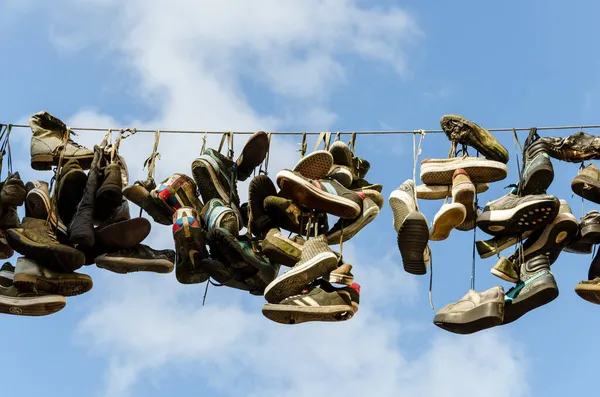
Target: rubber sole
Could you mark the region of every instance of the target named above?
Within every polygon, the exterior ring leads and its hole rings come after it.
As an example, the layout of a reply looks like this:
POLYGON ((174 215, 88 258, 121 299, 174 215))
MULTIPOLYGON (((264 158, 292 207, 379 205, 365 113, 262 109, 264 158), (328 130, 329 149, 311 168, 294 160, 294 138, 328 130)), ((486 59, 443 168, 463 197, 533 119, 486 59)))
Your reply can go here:
POLYGON ((425 216, 419 212, 416 211, 409 214, 403 223, 397 235, 397 242, 402 258, 405 271, 411 274, 420 275, 426 274, 426 266, 424 260, 424 252, 429 239, 429 230, 425 216))
POLYGON ((460 225, 456 226, 456 229, 462 231, 468 231, 472 230, 476 227, 477 211, 477 210, 474 205, 469 209, 468 207, 465 207, 466 211, 466 215, 464 220, 460 225))
POLYGON ((499 278, 508 282, 517 283, 518 281, 518 279, 513 278, 502 272, 497 270, 496 268, 492 268, 490 271, 490 273, 499 278))
MULTIPOLYGON (((451 184, 447 185, 427 185, 423 184, 416 187, 416 195, 418 199, 435 200, 441 200, 451 196, 452 193, 451 188, 451 184)), ((485 192, 489 189, 489 185, 485 183, 475 184, 478 195, 479 193, 485 192)))
POLYGON ((434 219, 432 227, 429 236, 429 240, 434 241, 441 241, 447 239, 453 229, 462 224, 466 217, 466 210, 462 204, 455 203, 450 207, 434 219))
POLYGON ((275 304, 265 304, 262 310, 264 316, 269 319, 277 323, 289 325, 315 321, 324 322, 335 322, 344 321, 350 319, 354 314, 352 306, 346 305, 339 305, 318 307, 298 306, 275 304))
POLYGON ((549 257, 551 264, 555 262, 558 256, 563 249, 577 234, 579 227, 577 220, 572 214, 564 213, 558 215, 552 223, 546 227, 536 242, 524 250, 524 262, 538 255, 543 254, 549 257))
POLYGON ((511 302, 505 302, 505 311, 503 324, 508 324, 515 321, 527 313, 537 308, 545 305, 551 302, 557 298, 559 294, 556 284, 550 283, 544 283, 536 286, 536 292, 527 298, 521 299, 517 298, 511 302))
POLYGON ((600 204, 600 182, 591 179, 585 176, 576 176, 572 182, 571 187, 573 192, 579 196, 592 202, 600 204))
POLYGON ((334 165, 330 172, 326 176, 326 178, 334 179, 340 183, 343 187, 349 188, 353 182, 353 178, 352 173, 347 167, 334 165))
POLYGON ((108 270, 115 273, 122 274, 137 272, 151 272, 164 274, 171 273, 174 269, 174 264, 167 260, 163 259, 143 259, 122 257, 124 258, 101 255, 95 258, 96 267, 108 270))
POLYGON ((600 244, 600 225, 589 225, 581 228, 581 237, 580 242, 590 244, 600 244))
POLYGON ((150 234, 151 228, 150 222, 146 218, 140 217, 122 221, 111 224, 100 229, 95 232, 96 244, 100 246, 107 247, 115 251, 132 248, 140 243, 150 234))
POLYGON ((292 170, 299 173, 306 178, 315 180, 322 179, 328 174, 334 162, 333 157, 329 151, 323 150, 318 150, 307 155, 298 161, 298 162, 292 170))
POLYGON ((244 181, 249 178, 255 168, 259 166, 264 160, 269 149, 269 141, 268 136, 264 131, 259 131, 250 137, 244 146, 240 155, 236 161, 237 167, 237 175, 239 181, 244 181))
POLYGON ((512 234, 517 235, 521 234, 524 230, 537 230, 542 228, 553 221, 559 210, 559 200, 535 200, 520 205, 513 209, 507 210, 483 212, 477 219, 477 226, 486 233, 492 235, 508 235, 512 234))
POLYGON ((508 173, 508 169, 506 165, 502 163, 489 160, 481 160, 479 161, 458 161, 448 164, 440 164, 422 163, 421 168, 420 178, 423 183, 429 185, 451 185, 454 172, 458 169, 464 169, 468 174, 471 180, 475 184, 496 182, 505 179, 508 173))
POLYGON ((56 278, 48 278, 30 274, 14 273, 13 285, 21 292, 27 292, 42 291, 48 293, 61 295, 66 297, 71 296, 76 296, 87 292, 91 290, 93 286, 93 282, 90 276, 83 274, 75 274, 71 273, 58 275, 56 278))
MULTIPOLYGON (((31 166, 34 170, 43 171, 47 171, 52 169, 52 166, 58 166, 59 156, 55 156, 51 154, 43 154, 31 156, 31 166)), ((93 154, 86 156, 63 156, 63 164, 65 164, 70 160, 77 160, 81 168, 85 170, 89 170, 93 159, 93 154)))
POLYGON ((346 219, 354 219, 361 213, 361 206, 355 202, 349 199, 329 193, 316 187, 306 180, 296 175, 292 172, 285 170, 277 174, 277 181, 284 195, 291 198, 299 204, 309 208, 321 211, 331 215, 346 219))
POLYGON ((299 294, 311 282, 330 273, 337 268, 338 263, 338 259, 333 252, 322 252, 303 263, 299 263, 293 268, 272 282, 265 288, 264 293, 265 299, 270 303, 278 303, 288 297, 299 294))
POLYGON ((225 188, 221 183, 213 166, 206 159, 198 158, 192 163, 192 174, 197 186, 199 192, 202 198, 205 203, 214 198, 219 198, 229 203, 229 197, 225 188))
POLYGON ((522 188, 522 195, 544 194, 550 186, 554 178, 554 171, 552 165, 542 165, 537 167, 536 167, 529 173, 525 182, 522 188))
POLYGON ((578 296, 587 301, 596 304, 600 304, 600 286, 598 285, 582 284, 580 283, 575 286, 574 290, 578 296))
POLYGON ((0 294, 0 313, 27 316, 42 316, 52 314, 58 312, 66 306, 66 299, 62 296, 56 295, 33 297, 17 297, 17 298, 2 296, 0 294))
POLYGON ((142 186, 134 184, 128 186, 123 189, 123 195, 126 199, 130 201, 139 207, 144 208, 144 202, 146 198, 150 196, 150 192, 142 186))
POLYGON ((435 315, 433 322, 437 326, 447 331, 458 334, 470 334, 500 325, 502 323, 504 315, 504 302, 490 302, 478 306, 471 310, 458 314, 447 314, 435 315))

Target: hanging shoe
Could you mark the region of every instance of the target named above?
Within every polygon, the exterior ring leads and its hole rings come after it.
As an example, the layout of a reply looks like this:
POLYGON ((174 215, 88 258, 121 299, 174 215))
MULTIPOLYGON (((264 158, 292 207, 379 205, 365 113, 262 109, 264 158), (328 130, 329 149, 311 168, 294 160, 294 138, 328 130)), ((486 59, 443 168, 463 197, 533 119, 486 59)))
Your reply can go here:
POLYGON ((317 234, 325 234, 328 230, 328 220, 326 214, 322 213, 310 222, 310 214, 304 211, 296 204, 291 200, 287 198, 275 196, 270 196, 264 199, 264 206, 265 210, 276 226, 296 234, 307 235, 307 227, 309 223, 317 225, 317 234))
POLYGON ((339 267, 332 271, 328 275, 323 278, 331 284, 340 284, 350 286, 354 283, 354 277, 351 272, 352 268, 352 264, 341 264, 339 267))
POLYGON ((408 179, 389 195, 389 204, 393 213, 394 229, 398 232, 407 216, 411 213, 417 211, 416 204, 414 197, 414 181, 408 179))
POLYGON ((555 196, 543 194, 520 197, 513 193, 514 189, 511 192, 493 201, 487 203, 483 211, 477 219, 477 226, 486 233, 492 235, 518 235, 526 230, 536 230, 542 228, 551 223, 558 213, 560 204, 559 200, 555 196))
POLYGON ((169 216, 173 217, 177 210, 184 207, 190 207, 199 213, 203 207, 201 202, 197 197, 197 190, 195 182, 191 178, 184 174, 180 174, 176 173, 163 181, 153 190, 149 193, 154 200, 161 208, 164 216, 169 216))
POLYGON ((464 169, 470 177, 472 182, 476 184, 496 182, 505 179, 508 173, 508 169, 506 165, 500 162, 477 157, 462 157, 443 159, 425 159, 421 161, 420 178, 422 182, 428 185, 451 185, 454 172, 459 169, 464 169))
POLYGON ((21 228, 8 229, 7 240, 13 249, 23 255, 43 264, 51 270, 58 272, 72 272, 82 267, 85 261, 85 255, 76 249, 58 242, 50 224, 46 221, 33 218, 24 218, 21 228))
POLYGON ((432 226, 429 231, 429 240, 434 241, 439 241, 447 239, 452 230, 464 222, 466 215, 466 208, 461 203, 445 203, 436 214, 433 220, 432 226))
POLYGON ((358 189, 354 190, 355 192, 363 194, 365 197, 365 199, 369 199, 381 210, 385 204, 385 200, 383 196, 379 191, 370 189, 366 189, 362 188, 363 189, 358 189))
POLYGON ((176 277, 179 282, 183 284, 191 284, 202 283, 208 280, 209 276, 199 265, 200 261, 208 256, 202 231, 198 219, 197 213, 192 207, 184 207, 177 210, 173 218, 173 236, 175 241, 176 261, 176 277))
MULTIPOLYGON (((476 241, 476 246, 479 256, 483 259, 491 257, 498 254, 504 250, 512 246, 516 245, 519 241, 519 237, 507 235, 508 236, 496 236, 491 239, 487 240, 482 240, 476 241)), ((533 233, 532 231, 526 231, 521 234, 520 239, 523 241, 533 233)))
POLYGON ((519 283, 508 291, 505 296, 505 311, 503 324, 507 324, 515 321, 530 311, 549 303, 558 297, 559 293, 557 285, 553 275, 550 271, 550 266, 548 258, 544 255, 540 255, 527 261, 520 266, 519 283))
POLYGON ((250 229, 254 235, 262 237, 272 228, 276 226, 275 222, 269 217, 264 205, 265 199, 270 196, 276 196, 277 192, 275 185, 267 175, 259 175, 252 179, 249 185, 248 205, 250 229))
POLYGON ((360 178, 362 179, 354 179, 352 184, 350 185, 350 189, 355 191, 365 189, 374 190, 380 193, 381 193, 383 189, 383 185, 381 184, 373 184, 364 179, 360 178))
POLYGON ((435 325, 447 331, 458 334, 470 334, 500 325, 504 317, 504 289, 500 286, 496 286, 482 292, 471 290, 457 302, 448 304, 439 310, 436 314, 433 321, 435 325))
POLYGON ((235 163, 217 151, 209 148, 192 163, 192 173, 203 201, 206 202, 214 198, 220 198, 224 203, 229 203, 231 198, 231 202, 239 207, 240 204, 235 176, 235 163))
POLYGON ((175 252, 169 249, 163 250, 156 250, 143 244, 139 244, 134 247, 100 255, 95 258, 95 262, 98 268, 102 268, 115 273, 124 274, 143 271, 147 272, 162 273, 164 274, 173 272, 175 260, 175 252))
POLYGON ((379 213, 379 208, 370 198, 365 198, 363 201, 363 209, 360 215, 356 218, 351 220, 345 219, 339 219, 336 223, 325 235, 329 245, 336 245, 345 242, 349 240, 376 218, 379 213))
POLYGON ((600 244, 600 213, 596 210, 592 210, 582 217, 579 224, 580 228, 580 242, 585 243, 594 244, 600 244))
POLYGON ((25 186, 18 172, 14 172, 16 173, 9 174, 4 182, 0 191, 0 198, 2 205, 7 206, 13 206, 17 207, 22 206, 24 202, 26 197, 26 191, 25 186))
POLYGON ((241 154, 236 161, 237 177, 238 181, 244 181, 249 178, 254 170, 264 161, 269 150, 269 142, 268 135, 262 131, 258 131, 250 137, 242 150, 241 154))
POLYGON ((267 234, 261 244, 262 252, 268 257, 271 262, 290 267, 293 267, 300 259, 305 241, 299 235, 294 238, 287 238, 283 236, 277 228, 272 228, 267 234))
POLYGON ((309 240, 304 244, 300 260, 295 266, 273 281, 265 288, 264 295, 266 300, 271 303, 276 303, 280 302, 287 297, 298 294, 311 282, 327 274, 338 267, 338 258, 329 247, 324 236, 322 235, 309 240))
POLYGON ((444 115, 439 122, 441 126, 450 141, 466 145, 471 146, 488 159, 500 162, 506 164, 509 159, 508 152, 504 146, 500 144, 492 134, 486 129, 481 127, 475 123, 459 115, 444 115))
POLYGON ((141 217, 131 218, 130 216, 128 202, 123 200, 121 206, 117 208, 109 218, 95 229, 95 246, 100 248, 105 252, 112 252, 135 247, 144 240, 150 234, 151 228, 150 222, 145 218, 141 217))
POLYGON ((304 177, 298 173, 287 170, 278 172, 276 180, 281 190, 282 195, 292 199, 299 204, 317 210, 342 218, 351 219, 355 218, 359 215, 362 208, 362 202, 364 198, 364 194, 352 191, 345 188, 338 182, 334 180, 311 180, 304 177))
POLYGON ((355 156, 354 158, 353 156, 353 178, 356 182, 356 180, 365 179, 366 175, 370 169, 370 163, 366 160, 355 156))
POLYGON ((597 277, 592 280, 584 280, 579 283, 575 286, 574 290, 579 297, 591 303, 600 304, 600 277, 597 277))
POLYGON ((329 172, 334 162, 332 154, 326 150, 317 150, 305 156, 298 161, 292 171, 299 174, 305 178, 312 179, 323 179, 329 172))
POLYGON ((54 211, 50 212, 51 200, 47 182, 41 181, 35 181, 29 181, 25 186, 26 190, 25 211, 26 217, 28 217, 45 220, 49 220, 50 224, 55 228, 58 237, 65 238, 68 234, 67 226, 59 219, 57 217, 54 211))
POLYGON ((538 137, 534 129, 527 139, 524 150, 524 158, 522 184, 520 191, 520 195, 526 195, 545 194, 547 190, 550 186, 554 178, 554 170, 548 154, 548 145, 538 137), (535 139, 539 138, 531 143, 530 140, 535 139))
POLYGON ((121 205, 123 198, 122 190, 123 190, 121 165, 117 162, 106 165, 102 171, 101 181, 96 194, 94 213, 94 218, 98 220, 103 221, 110 216, 114 209, 121 205))
MULTIPOLYGON (((416 195, 418 199, 435 200, 441 200, 451 196, 452 194, 451 185, 431 185, 421 184, 416 187, 416 195)), ((478 194, 485 192, 489 189, 489 185, 486 183, 475 184, 475 186, 478 194)))
POLYGON ((77 207, 83 196, 87 182, 87 176, 76 160, 69 160, 62 168, 55 187, 56 195, 57 211, 61 221, 67 224, 71 222, 76 211, 77 207))
POLYGON ((333 164, 327 175, 327 178, 336 180, 345 187, 349 189, 352 184, 353 180, 353 174, 352 169, 354 165, 353 162, 353 155, 347 144, 341 141, 335 141, 328 150, 332 154, 333 160, 333 164))
POLYGON ((145 180, 140 180, 136 181, 133 185, 126 186, 123 190, 123 195, 130 201, 142 209, 144 207, 144 203, 150 195, 150 191, 154 190, 156 187, 155 179, 149 178, 145 180))
POLYGON ((80 295, 87 292, 92 289, 93 285, 92 279, 89 275, 74 272, 68 273, 62 273, 54 272, 46 268, 31 258, 19 257, 17 260, 13 281, 14 285, 21 293, 32 292, 42 292, 50 294, 58 294, 66 297, 80 295))
POLYGON ((200 214, 200 218, 209 230, 216 228, 225 228, 232 236, 238 236, 241 227, 240 224, 239 215, 231 208, 227 206, 219 199, 212 199, 205 205, 200 214))
POLYGON ((557 137, 544 137, 539 139, 548 146, 548 154, 552 157, 567 162, 580 163, 587 160, 595 160, 600 159, 600 137, 588 134, 581 131, 563 138, 557 137))
POLYGON ((492 274, 501 279, 515 284, 519 282, 519 275, 518 266, 516 265, 516 261, 504 257, 500 257, 498 261, 494 267, 490 270, 491 274, 492 274))
POLYGON ((283 324, 296 324, 313 321, 331 322, 344 321, 350 319, 358 310, 360 295, 360 286, 354 282, 350 287, 336 288, 324 281, 321 281, 314 286, 309 287, 300 294, 289 297, 276 304, 271 303, 265 304, 262 310, 264 316, 275 322, 283 324))
POLYGON ((54 294, 54 295, 41 292, 33 293, 22 293, 13 285, 13 281, 15 268, 9 263, 4 263, 0 269, 0 313, 28 316, 42 316, 55 313, 63 309, 66 304, 66 300, 64 296, 54 294))
POLYGON ((592 202, 600 204, 600 170, 592 163, 579 170, 578 175, 573 180, 571 184, 572 191, 579 196, 592 202))
POLYGON ((465 220, 459 225, 455 229, 464 231, 473 230, 475 227, 477 215, 477 210, 475 207, 476 186, 471 182, 469 175, 462 169, 457 169, 453 175, 452 196, 452 202, 461 204, 465 207, 466 213, 465 220))

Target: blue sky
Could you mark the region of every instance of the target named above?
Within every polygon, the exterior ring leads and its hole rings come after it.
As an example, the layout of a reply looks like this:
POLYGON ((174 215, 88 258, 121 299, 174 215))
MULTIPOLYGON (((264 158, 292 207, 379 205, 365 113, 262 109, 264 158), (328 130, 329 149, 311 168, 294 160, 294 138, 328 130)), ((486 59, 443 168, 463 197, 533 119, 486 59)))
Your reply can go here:
MULTIPOLYGON (((322 1, 187 1, 55 0, 51 7, 31 0, 5 0, 0 3, 0 122, 21 122, 44 108, 73 126, 174 128, 232 130, 353 130, 438 128, 441 115, 457 112, 486 127, 599 124, 600 56, 594 52, 600 6, 595 2, 532 1, 511 5, 476 2, 322 1)), ((206 306, 200 306, 205 286, 180 286, 172 275, 138 274, 121 276, 90 267, 82 270, 94 277, 94 289, 84 296, 69 298, 65 310, 45 318, 2 317, 0 335, 5 341, 4 392, 31 395, 157 396, 192 393, 215 396, 303 396, 316 390, 333 396, 353 394, 380 396, 415 395, 562 396, 587 392, 595 373, 596 306, 578 299, 572 288, 585 277, 591 257, 563 253, 553 268, 560 290, 559 299, 510 325, 467 336, 450 335, 434 326, 428 300, 428 278, 403 274, 387 203, 377 219, 343 248, 362 290, 360 311, 350 322, 339 324, 306 324, 289 328, 271 323, 259 313, 264 299, 229 289, 210 289, 206 306)), ((434 243, 434 302, 438 308, 463 296, 469 288, 473 234, 454 231, 447 241, 434 243)), ((362 136, 357 141, 358 154, 373 164, 367 179, 383 184, 385 197, 412 174, 412 142, 410 136, 362 136)), ((160 180, 173 172, 186 172, 200 149, 201 137, 162 135, 157 175, 160 180)), ((152 149, 152 136, 139 134, 122 144, 133 180, 143 177, 142 163, 152 149)), ((549 192, 569 201, 577 217, 581 217, 581 200, 571 195, 570 182, 577 172, 577 165, 554 162, 556 178, 549 192)), ((14 130, 13 160, 24 179, 52 177, 29 169, 28 130, 14 130)), ((270 172, 294 165, 299 139, 274 137, 270 172)), ((479 197, 482 203, 499 197, 516 177, 514 146, 510 134, 497 134, 511 154, 510 176, 479 197)), ((477 290, 507 284, 489 274, 495 259, 477 260, 477 290)), ((446 156, 449 144, 443 134, 425 137, 422 158, 446 156)), ((169 228, 156 224, 147 242, 156 248, 173 246, 169 228)), ((440 202, 420 202, 425 215, 432 220, 440 202)), ((77 139, 91 147, 102 134, 82 133, 77 139)), ((585 211, 598 207, 592 203, 585 203, 585 211)), ((248 184, 239 185, 243 197, 248 184)))

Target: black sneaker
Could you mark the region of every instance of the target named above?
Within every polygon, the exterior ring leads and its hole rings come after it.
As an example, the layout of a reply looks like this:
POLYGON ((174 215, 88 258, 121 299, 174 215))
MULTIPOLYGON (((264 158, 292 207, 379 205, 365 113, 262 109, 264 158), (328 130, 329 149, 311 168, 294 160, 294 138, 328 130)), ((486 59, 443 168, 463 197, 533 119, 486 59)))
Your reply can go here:
POLYGON ((240 203, 237 188, 237 174, 235 171, 235 163, 217 151, 208 147, 192 164, 192 174, 197 186, 203 201, 206 202, 214 198, 219 198, 227 203, 231 202, 239 207, 240 203))
POLYGON ((240 181, 244 181, 249 178, 253 171, 257 167, 265 160, 270 144, 268 136, 264 131, 258 131, 250 137, 242 150, 241 154, 236 161, 237 179, 240 181))
POLYGON ((169 249, 163 250, 155 250, 148 246, 139 244, 135 247, 101 255, 94 259, 98 268, 102 268, 116 273, 123 274, 142 271, 160 273, 169 273, 173 271, 175 260, 175 252, 169 249))
POLYGON ((264 205, 265 199, 270 196, 275 196, 277 193, 276 187, 270 178, 266 175, 258 175, 252 179, 249 185, 248 203, 249 217, 249 226, 253 235, 263 237, 271 228, 276 227, 274 222, 269 216, 264 205))
POLYGON ((552 182, 554 177, 554 170, 548 154, 548 150, 547 143, 539 139, 536 129, 532 129, 525 143, 523 167, 523 177, 521 183, 519 194, 526 195, 545 194, 552 182))

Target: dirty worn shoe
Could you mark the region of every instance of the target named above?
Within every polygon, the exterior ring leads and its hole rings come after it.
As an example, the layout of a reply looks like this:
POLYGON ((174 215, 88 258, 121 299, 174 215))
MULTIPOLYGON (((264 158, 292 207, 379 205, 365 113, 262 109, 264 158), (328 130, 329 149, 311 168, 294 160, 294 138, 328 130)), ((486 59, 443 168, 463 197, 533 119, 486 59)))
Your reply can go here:
MULTIPOLYGON (((416 195, 418 199, 435 200, 442 200, 448 197, 451 197, 451 185, 431 185, 421 184, 416 187, 416 195)), ((489 184, 485 183, 480 183, 475 186, 478 194, 485 192, 489 189, 489 184)))
POLYGON ((64 296, 76 296, 87 292, 92 289, 93 285, 92 278, 88 275, 74 272, 70 273, 62 273, 54 272, 46 268, 41 264, 30 258, 20 257, 17 260, 13 278, 14 286, 21 292, 43 292, 51 294, 56 294, 64 296))
POLYGON ((414 181, 409 179, 404 182, 395 190, 390 195, 388 201, 393 213, 394 229, 398 232, 407 216, 411 213, 417 211, 417 206, 414 192, 415 186, 414 181))
POLYGON ((68 224, 71 222, 76 211, 77 206, 81 200, 87 183, 87 176, 76 160, 70 160, 66 165, 62 167, 61 171, 56 183, 56 198, 58 215, 63 223, 68 224))
POLYGON ((548 154, 548 148, 547 143, 540 139, 534 128, 530 134, 525 143, 522 184, 519 191, 520 195, 545 194, 554 179, 554 170, 548 154))
POLYGON ((464 222, 467 210, 463 204, 457 203, 445 203, 436 214, 429 232, 429 239, 433 241, 440 241, 448 238, 452 230, 464 222))
POLYGON ((144 181, 137 181, 132 185, 128 186, 123 189, 123 195, 130 201, 145 211, 157 223, 170 226, 172 225, 172 215, 169 215, 170 211, 160 199, 154 199, 150 194, 156 187, 155 181, 152 179, 148 179, 144 181))
POLYGON ((457 169, 453 175, 452 196, 452 202, 461 204, 465 207, 466 213, 465 219, 460 225, 456 226, 456 229, 465 231, 474 230, 477 216, 477 210, 475 207, 476 186, 471 182, 469 175, 462 169, 457 169))
MULTIPOLYGON (((480 240, 476 241, 476 245, 477 251, 479 255, 482 259, 488 258, 498 254, 504 250, 512 246, 516 245, 519 241, 519 236, 496 236, 491 239, 487 240, 480 240)), ((524 240, 528 237, 534 232, 531 231, 526 231, 521 234, 520 240, 524 240)))
POLYGON ((0 229, 0 260, 3 260, 11 258, 14 254, 14 250, 12 249, 8 243, 6 236, 7 234, 5 230, 0 229))
POLYGON ((333 155, 333 165, 327 176, 329 178, 336 180, 345 187, 349 189, 352 184, 353 180, 353 174, 352 170, 354 165, 353 162, 353 155, 347 144, 341 141, 335 141, 328 150, 333 155))
POLYGON ((600 304, 600 277, 597 277, 592 280, 584 280, 579 283, 575 286, 574 290, 578 296, 587 301, 596 304, 600 304))
POLYGON ((25 203, 26 209, 26 216, 44 220, 48 219, 48 213, 49 213, 51 204, 48 183, 44 181, 33 180, 28 182, 25 186, 26 190, 26 199, 25 203))
POLYGON ((156 184, 153 178, 149 178, 145 180, 140 180, 136 181, 133 185, 126 186, 123 190, 123 195, 130 201, 139 207, 143 208, 144 203, 147 198, 150 194, 150 192, 156 188, 156 184))
MULTIPOLYGON (((42 111, 30 117, 29 122, 32 132, 30 151, 31 159, 31 165, 34 170, 50 170, 53 165, 57 166, 60 156, 60 151, 57 149, 62 146, 65 135, 70 133, 66 126, 62 121, 45 111, 42 111)), ((71 159, 77 160, 83 169, 89 169, 94 156, 93 151, 78 144, 69 137, 64 151, 63 160, 65 163, 71 159)))
POLYGON ((468 157, 464 156, 462 157, 439 159, 425 159, 421 161, 420 178, 422 182, 428 185, 451 185, 454 172, 459 169, 464 169, 470 177, 471 181, 475 184, 496 182, 505 179, 508 173, 508 169, 506 165, 500 162, 478 157, 468 157))
POLYGON ((520 266, 519 283, 508 291, 505 296, 505 312, 503 324, 511 323, 524 315, 530 311, 549 303, 558 297, 559 293, 557 285, 553 275, 550 271, 550 266, 548 258, 544 255, 540 255, 527 261, 520 266))
POLYGON ((305 241, 299 235, 294 238, 288 238, 282 235, 278 228, 272 228, 267 234, 261 244, 262 252, 268 257, 271 262, 280 264, 285 266, 292 267, 300 260, 304 243, 305 241))
POLYGON ((497 141, 493 135, 486 129, 481 127, 475 123, 459 115, 444 115, 440 120, 440 124, 450 141, 466 145, 472 147, 488 159, 504 163, 508 163, 509 157, 507 149, 497 141))
POLYGON ((579 224, 580 230, 580 242, 585 243, 594 244, 600 244, 600 213, 596 210, 592 210, 582 217, 579 224))
POLYGON ((351 220, 347 219, 339 219, 334 226, 325 234, 329 245, 336 245, 348 241, 375 219, 379 213, 379 208, 370 198, 365 198, 363 201, 363 209, 360 215, 356 218, 351 220))
POLYGON ((276 196, 277 192, 275 185, 267 175, 258 175, 252 179, 249 185, 248 204, 249 226, 252 233, 257 236, 264 236, 271 228, 276 227, 275 223, 269 216, 264 205, 265 199, 270 196, 276 196))
POLYGON ((361 178, 362 179, 354 179, 352 185, 350 185, 350 189, 353 190, 360 190, 365 189, 374 190, 380 193, 381 193, 383 189, 383 185, 381 184, 373 184, 366 180, 361 178))
MULTIPOLYGON (((303 211, 300 207, 291 200, 287 198, 276 196, 270 196, 264 199, 264 207, 270 219, 274 220, 274 224, 278 227, 297 234, 306 235, 309 223, 309 219, 311 214, 307 211, 303 211)), ((316 218, 313 217, 311 224, 316 224, 318 229, 317 234, 325 234, 329 229, 327 215, 321 212, 316 218)))
POLYGON ((339 267, 332 271, 330 273, 328 276, 324 277, 329 283, 336 284, 341 284, 349 286, 353 284, 354 280, 354 276, 351 272, 352 268, 352 264, 342 263, 339 267))
POLYGON ((586 160, 595 160, 600 159, 598 153, 600 153, 600 137, 588 134, 581 131, 563 138, 559 137, 543 137, 539 139, 548 145, 548 154, 552 157, 567 162, 580 163, 586 160))
POLYGON ((443 329, 456 334, 470 334, 502 324, 504 316, 504 289, 500 286, 496 286, 480 293, 476 291, 471 290, 457 302, 446 305, 437 312, 433 320, 434 324, 443 329))
POLYGON ((332 154, 326 150, 317 150, 305 156, 298 161, 292 171, 299 174, 305 178, 312 179, 323 179, 329 173, 334 161, 332 154))
POLYGON ((579 170, 578 175, 573 180, 571 184, 572 191, 579 196, 595 203, 600 203, 600 170, 592 163, 579 170))
POLYGON ((184 207, 177 210, 173 218, 173 236, 175 241, 176 255, 176 267, 175 271, 177 280, 183 284, 191 284, 202 283, 208 280, 209 276, 199 265, 200 261, 208 256, 204 240, 204 236, 199 224, 197 212, 192 208, 188 207, 184 207))
POLYGON ((17 207, 23 205, 26 197, 26 191, 25 186, 18 172, 14 172, 16 173, 9 174, 4 182, 0 191, 0 198, 2 205, 7 206, 15 206, 17 207))
POLYGON ((277 174, 276 181, 280 188, 283 195, 306 207, 324 212, 341 218, 350 219, 354 219, 359 215, 362 208, 362 202, 365 196, 364 194, 348 190, 335 180, 310 180, 295 172, 287 170, 282 170, 277 174))
POLYGON ((164 216, 174 216, 177 210, 184 207, 190 207, 199 213, 202 209, 202 203, 197 196, 197 188, 194 180, 186 175, 176 173, 161 182, 155 189, 150 192, 151 196, 156 204, 160 206, 164 216))
POLYGON ((136 217, 102 225, 95 229, 95 236, 96 246, 101 247, 108 252, 111 252, 120 250, 133 248, 143 241, 150 234, 151 228, 151 224, 146 218, 140 217, 136 217))
POLYGON ((205 205, 200 214, 200 218, 208 230, 216 228, 225 228, 228 232, 234 236, 237 236, 241 227, 240 225, 239 214, 231 208, 225 205, 221 199, 215 198, 217 199, 212 199, 205 205))
POLYGON ((16 206, 11 206, 7 205, 2 207, 0 214, 0 229, 5 229, 16 228, 20 227, 21 223, 18 214, 16 206))
POLYGON ((254 170, 265 160, 270 144, 268 136, 264 131, 258 131, 251 136, 243 148, 242 152, 236 161, 237 177, 238 181, 244 181, 249 178, 254 170))
POLYGON ((543 228, 548 224, 551 223, 558 213, 560 205, 559 199, 554 196, 544 194, 536 195, 532 195, 520 197, 513 193, 514 190, 496 200, 489 202, 477 219, 477 226, 486 233, 492 235, 518 235, 526 230, 537 230, 543 228))
POLYGON ((239 207, 240 203, 237 188, 237 182, 235 168, 235 163, 217 151, 208 147, 192 164, 192 174, 197 186, 203 201, 206 202, 214 198, 220 198, 223 202, 227 203, 231 202, 239 207))
POLYGON ((135 247, 101 255, 95 258, 95 262, 98 268, 102 268, 115 273, 123 274, 142 271, 160 273, 170 273, 174 270, 175 256, 175 252, 169 249, 161 250, 155 250, 148 246, 138 243, 135 247))
POLYGON ((324 236, 321 235, 317 237, 309 240, 304 244, 300 261, 292 268, 269 284, 265 289, 264 294, 267 301, 271 303, 276 303, 280 302, 287 297, 301 293, 304 288, 313 281, 327 274, 338 267, 338 258, 329 247, 324 236))
POLYGON ((96 219, 105 220, 113 210, 121 204, 123 196, 122 191, 123 187, 122 168, 118 162, 115 162, 106 166, 102 171, 101 182, 96 193, 95 208, 94 214, 96 219))
POLYGON ((351 286, 340 288, 335 288, 325 281, 321 281, 314 286, 311 286, 297 295, 289 297, 275 304, 269 303, 264 306, 262 310, 264 316, 275 322, 283 324, 296 324, 313 321, 331 322, 344 321, 349 319, 358 311, 360 290, 360 286, 354 282, 351 286))
POLYGON ((48 268, 56 272, 72 272, 82 267, 85 261, 85 255, 75 248, 62 244, 58 242, 50 224, 44 220, 25 217, 20 228, 8 229, 7 239, 11 247, 16 251, 23 255, 43 264, 48 268))
POLYGON ((48 294, 43 292, 31 293, 21 293, 13 284, 14 272, 15 268, 9 263, 4 263, 0 271, 0 313, 15 315, 30 316, 40 316, 52 314, 57 312, 64 308, 66 304, 66 300, 64 296, 53 294, 48 294))
POLYGON ((489 271, 494 275, 499 278, 506 281, 514 283, 518 283, 519 279, 518 264, 517 266, 516 261, 505 257, 500 257, 498 261, 494 267, 489 271))

